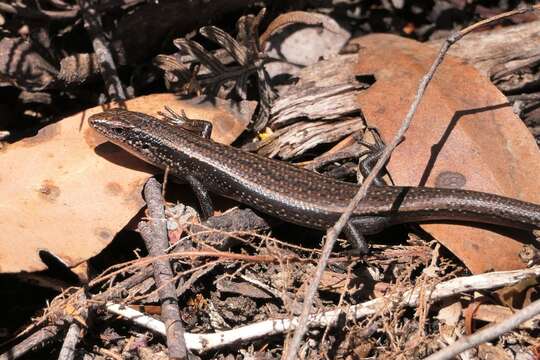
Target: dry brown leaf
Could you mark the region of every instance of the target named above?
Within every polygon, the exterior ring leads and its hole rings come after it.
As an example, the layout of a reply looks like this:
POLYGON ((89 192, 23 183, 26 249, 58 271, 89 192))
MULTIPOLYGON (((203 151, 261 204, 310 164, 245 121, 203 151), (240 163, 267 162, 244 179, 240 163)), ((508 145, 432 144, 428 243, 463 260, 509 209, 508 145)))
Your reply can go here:
MULTIPOLYGON (((89 116, 102 111, 103 107, 96 107, 64 119, 41 129, 38 134, 6 146, 0 151, 0 166, 3 170, 0 180, 0 198, 5 199, 0 206, 0 272, 38 271, 46 268, 39 256, 40 251, 44 250, 56 256, 70 266, 74 266, 99 253, 142 207, 141 188, 152 168, 136 158, 108 143, 89 128, 86 121, 89 116)), ((229 145, 246 128, 256 103, 231 104, 225 101, 215 100, 213 105, 208 101, 197 100, 181 101, 171 94, 156 94, 127 101, 125 105, 130 110, 155 114, 166 105, 178 112, 184 110, 189 118, 206 119, 214 123, 213 139, 229 145)))
POLYGON ((458 334, 460 333, 461 326, 459 326, 459 321, 460 321, 463 308, 459 301, 455 301, 447 305, 445 305, 441 308, 436 316, 440 323, 439 328, 441 338, 448 343, 453 342, 458 334))
POLYGON ((494 322, 498 323, 503 321, 514 313, 510 308, 503 306, 499 305, 487 304, 481 304, 477 309, 473 315, 474 320, 479 320, 487 322, 494 322))
POLYGON ((536 277, 532 276, 528 278, 526 278, 511 286, 504 287, 500 289, 495 290, 491 295, 498 300, 501 304, 505 305, 511 309, 520 308, 526 306, 530 304, 530 294, 529 290, 532 290, 538 286, 539 281, 536 277))
MULTIPOLYGON (((512 309, 504 306, 488 304, 483 304, 478 307, 473 316, 474 316, 474 320, 479 320, 484 322, 493 323, 499 323, 505 320, 511 316, 515 313, 512 309)), ((536 329, 540 320, 540 316, 536 316, 518 325, 520 329, 536 329)))
POLYGON ((481 360, 509 360, 513 359, 503 348, 499 346, 495 346, 488 343, 478 345, 478 358, 481 360))
POLYGON ((449 304, 442 307, 439 311, 437 315, 437 319, 442 323, 447 326, 454 328, 456 327, 461 317, 462 309, 462 304, 458 301, 449 304))
MULTIPOLYGON (((404 141, 393 154, 388 166, 396 185, 421 185, 441 187, 457 187, 499 194, 540 204, 539 180, 540 168, 539 151, 532 136, 524 125, 514 114, 504 95, 474 68, 455 58, 447 57, 430 84, 404 141)), ((404 118, 413 99, 420 79, 427 71, 436 55, 435 50, 421 43, 392 35, 376 34, 352 40, 360 46, 356 74, 373 73, 377 81, 367 90, 360 93, 358 101, 368 124, 378 128, 386 141, 392 138, 404 118)), ((477 227, 449 224, 431 224, 422 226, 461 259, 474 274, 491 270, 508 270, 526 266, 518 257, 524 243, 533 238, 526 233, 513 231, 501 232, 493 227, 477 227)))

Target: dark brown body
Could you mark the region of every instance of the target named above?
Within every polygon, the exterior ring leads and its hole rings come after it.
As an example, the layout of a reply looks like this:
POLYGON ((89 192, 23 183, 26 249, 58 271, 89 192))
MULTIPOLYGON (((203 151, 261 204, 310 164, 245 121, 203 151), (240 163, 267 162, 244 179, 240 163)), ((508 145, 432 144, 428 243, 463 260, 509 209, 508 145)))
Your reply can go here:
MULTIPOLYGON (((211 141, 170 123, 161 121, 147 115, 123 110, 111 110, 104 113, 92 116, 89 121, 92 127, 115 143, 148 162, 162 168, 169 167, 170 173, 181 178, 188 174, 196 178, 212 192, 231 198, 266 213, 297 224, 322 230, 333 225, 358 190, 358 186, 323 176, 287 163, 270 159, 211 141)), ((486 193, 455 189, 387 186, 379 187, 374 186, 359 204, 352 218, 362 233, 376 233, 387 226, 399 223, 450 220, 496 224, 506 226, 527 229, 540 229, 540 205, 530 203, 486 193)))

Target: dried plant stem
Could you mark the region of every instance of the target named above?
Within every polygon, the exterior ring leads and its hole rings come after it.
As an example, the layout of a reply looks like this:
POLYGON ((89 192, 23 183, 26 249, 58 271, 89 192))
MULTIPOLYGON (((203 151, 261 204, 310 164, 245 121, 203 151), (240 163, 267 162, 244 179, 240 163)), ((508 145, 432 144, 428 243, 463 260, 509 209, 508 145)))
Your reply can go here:
POLYGON ((460 338, 459 340, 449 346, 426 358, 425 360, 441 360, 452 359, 461 353, 473 347, 498 337, 514 329, 524 322, 540 314, 540 300, 537 300, 514 314, 503 321, 497 324, 484 328, 472 335, 460 338))
POLYGON ((497 21, 517 15, 538 10, 540 10, 540 4, 525 7, 507 12, 496 15, 487 19, 482 20, 463 29, 458 32, 459 36, 455 40, 454 42, 458 40, 462 37, 486 25, 491 24, 497 21))
POLYGON ((92 44, 99 63, 102 76, 106 85, 106 89, 108 94, 112 100, 119 101, 126 100, 126 95, 116 69, 114 58, 110 50, 109 42, 104 35, 101 23, 101 19, 96 9, 96 0, 79 0, 79 4, 88 33, 92 40, 92 44))
POLYGON ((65 338, 59 355, 58 360, 71 360, 75 358, 75 354, 77 344, 79 343, 82 337, 82 328, 77 322, 73 322, 70 326, 67 333, 65 338))
MULTIPOLYGON (((529 269, 497 272, 453 279, 438 284, 427 290, 423 288, 417 288, 402 292, 392 294, 343 309, 341 308, 309 316, 310 326, 316 327, 329 326, 335 326, 341 315, 346 315, 349 320, 358 320, 367 316, 375 314, 392 305, 396 307, 411 306, 417 306, 420 301, 425 300, 434 302, 466 292, 492 289, 504 286, 510 286, 531 277, 540 276, 540 265, 529 269)), ((188 349, 203 352, 213 350, 243 341, 251 341, 255 339, 283 333, 295 329, 298 324, 299 318, 295 317, 290 319, 275 319, 267 320, 225 331, 203 334, 185 333, 186 344, 188 349)), ((108 311, 121 316, 137 324, 165 336, 165 326, 162 322, 123 305, 109 303, 105 306, 108 311)))
POLYGON ((513 11, 501 14, 468 27, 450 36, 442 45, 436 57, 429 70, 421 80, 414 99, 405 118, 393 139, 386 147, 379 159, 344 212, 334 226, 327 231, 326 235, 326 239, 318 265, 310 284, 306 289, 303 308, 299 319, 299 323, 292 338, 288 343, 282 359, 293 360, 297 358, 297 353, 301 342, 307 330, 307 324, 310 311, 320 282, 329 258, 338 236, 341 232, 358 204, 365 196, 369 188, 390 157, 391 153, 403 139, 405 133, 409 127, 428 85, 432 79, 437 69, 442 62, 451 45, 467 34, 489 23, 518 14, 540 8, 540 4, 526 9, 513 11))
MULTIPOLYGON (((184 329, 181 321, 175 287, 172 281, 174 276, 170 262, 167 256, 153 262, 155 282, 161 302, 161 315, 166 326, 166 334, 169 359, 188 359, 187 349, 184 338, 184 329)), ((162 188, 160 183, 154 178, 150 178, 145 185, 144 190, 144 196, 147 203, 148 212, 150 220, 139 222, 138 229, 144 240, 150 256, 157 256, 164 255, 169 245, 168 236, 166 227, 165 208, 165 202, 162 196, 162 188)))
POLYGON ((86 325, 88 317, 87 297, 83 291, 78 291, 72 299, 75 300, 78 305, 74 310, 75 311, 69 318, 71 322, 66 335, 59 355, 57 360, 72 360, 76 358, 76 352, 77 346, 84 336, 86 331, 86 325))
POLYGON ((0 360, 14 360, 24 355, 32 350, 42 346, 49 341, 59 335, 60 331, 62 330, 62 326, 50 325, 52 326, 47 326, 39 330, 25 339, 20 343, 12 347, 11 349, 0 355, 0 360))
MULTIPOLYGON (((280 259, 277 255, 251 255, 222 251, 211 251, 198 250, 194 251, 185 251, 161 255, 159 256, 149 256, 145 258, 129 261, 114 267, 114 269, 119 269, 100 276, 90 282, 88 287, 92 287, 111 279, 118 275, 135 268, 139 268, 144 267, 148 264, 161 259, 166 258, 170 259, 185 258, 210 257, 223 259, 221 261, 242 261, 254 263, 278 263, 280 259)), ((306 259, 295 256, 281 256, 281 260, 289 262, 311 263, 315 262, 311 259, 306 259)), ((330 260, 333 262, 340 262, 349 261, 351 258, 337 257, 330 260)))

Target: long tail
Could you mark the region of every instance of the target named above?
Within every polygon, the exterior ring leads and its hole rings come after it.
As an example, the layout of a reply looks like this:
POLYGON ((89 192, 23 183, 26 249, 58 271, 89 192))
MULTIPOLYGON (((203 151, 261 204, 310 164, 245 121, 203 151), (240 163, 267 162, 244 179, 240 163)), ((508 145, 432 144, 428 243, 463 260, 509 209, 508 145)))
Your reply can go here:
POLYGON ((373 187, 364 203, 370 203, 372 210, 379 214, 385 213, 391 217, 391 223, 449 220, 485 223, 524 229, 540 229, 540 205, 497 195, 469 190, 417 187, 373 187), (394 198, 392 205, 388 205, 388 195, 394 198))

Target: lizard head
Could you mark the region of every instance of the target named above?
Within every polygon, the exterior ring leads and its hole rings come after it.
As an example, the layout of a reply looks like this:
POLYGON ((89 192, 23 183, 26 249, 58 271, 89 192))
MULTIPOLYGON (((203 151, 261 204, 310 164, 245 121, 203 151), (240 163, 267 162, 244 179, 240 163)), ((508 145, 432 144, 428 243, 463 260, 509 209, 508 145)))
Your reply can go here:
POLYGON ((159 147, 159 140, 155 135, 161 132, 152 130, 163 126, 163 122, 151 116, 141 113, 129 111, 122 109, 112 109, 101 113, 90 116, 88 120, 89 126, 105 137, 110 141, 137 156, 154 164, 156 151, 159 147))
POLYGON ((145 123, 144 118, 146 115, 121 109, 112 109, 101 113, 90 116, 88 120, 89 126, 115 143, 124 142, 128 139, 133 138, 136 134, 137 128, 141 129, 144 128, 145 123))

